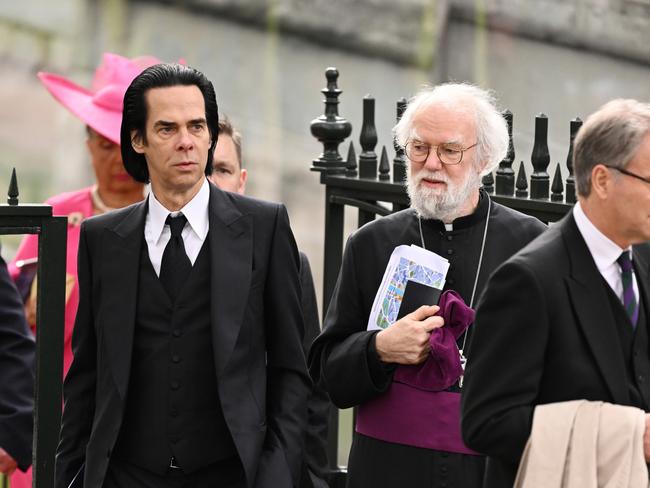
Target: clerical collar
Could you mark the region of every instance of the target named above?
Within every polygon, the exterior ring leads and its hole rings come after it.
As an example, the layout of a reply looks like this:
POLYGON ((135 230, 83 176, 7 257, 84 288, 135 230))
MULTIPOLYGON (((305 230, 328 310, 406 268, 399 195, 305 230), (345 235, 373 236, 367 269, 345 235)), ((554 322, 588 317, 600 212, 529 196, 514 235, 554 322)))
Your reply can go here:
POLYGON ((450 232, 452 231, 466 229, 483 222, 487 215, 489 204, 489 197, 482 188, 479 191, 479 200, 475 211, 471 214, 457 218, 450 224, 446 224, 442 221, 437 219, 422 219, 423 222, 433 226, 438 230, 450 232))

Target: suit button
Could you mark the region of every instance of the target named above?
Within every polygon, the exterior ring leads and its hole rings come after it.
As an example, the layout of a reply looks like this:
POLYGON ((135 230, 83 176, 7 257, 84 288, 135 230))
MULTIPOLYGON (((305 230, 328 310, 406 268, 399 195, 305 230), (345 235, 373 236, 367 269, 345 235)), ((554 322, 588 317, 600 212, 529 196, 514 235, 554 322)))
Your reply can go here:
POLYGON ((642 383, 643 381, 644 383, 644 379, 645 379, 643 375, 638 375, 638 381, 642 383))
POLYGON ((180 383, 177 381, 172 381, 171 384, 171 389, 174 390, 178 390, 180 387, 180 383))
POLYGON ((448 249, 447 252, 448 255, 450 256, 454 254, 454 253, 453 249, 448 249))
POLYGON ((173 330, 172 335, 175 337, 180 337, 181 335, 181 330, 177 328, 173 330))
POLYGON ((450 278, 446 280, 447 284, 452 285, 455 283, 454 279, 452 278, 450 278))
POLYGON ((451 235, 447 235, 446 238, 448 241, 452 241, 453 240, 453 236, 451 235))
POLYGON ((172 362, 174 363, 178 363, 182 360, 181 359, 179 355, 173 355, 172 358, 172 362))

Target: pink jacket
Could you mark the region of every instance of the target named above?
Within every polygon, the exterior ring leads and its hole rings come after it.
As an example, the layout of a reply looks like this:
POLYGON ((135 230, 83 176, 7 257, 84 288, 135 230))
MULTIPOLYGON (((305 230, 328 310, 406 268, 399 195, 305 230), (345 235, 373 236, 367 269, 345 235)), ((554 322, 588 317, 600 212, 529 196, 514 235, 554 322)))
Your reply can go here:
MULTIPOLYGON (((80 225, 82 221, 93 214, 91 192, 92 186, 81 190, 64 193, 50 198, 45 202, 53 207, 53 216, 68 216, 66 268, 66 274, 75 280, 65 310, 64 352, 63 357, 64 362, 63 369, 65 377, 72 361, 71 338, 79 299, 77 277, 77 256, 80 233, 80 225)), ((9 265, 9 272, 15 280, 21 270, 15 266, 16 261, 38 257, 38 238, 36 234, 29 234, 23 239, 14 259, 9 265)))

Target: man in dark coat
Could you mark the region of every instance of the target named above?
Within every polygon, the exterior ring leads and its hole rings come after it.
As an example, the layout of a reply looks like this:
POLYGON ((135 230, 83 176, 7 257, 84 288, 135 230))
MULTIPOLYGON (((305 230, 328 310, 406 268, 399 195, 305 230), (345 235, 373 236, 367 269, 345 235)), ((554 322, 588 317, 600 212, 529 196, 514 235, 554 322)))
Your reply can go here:
MULTIPOLYGON (((304 459, 299 488, 327 488, 326 477, 328 467, 327 448, 328 421, 330 404, 328 395, 317 385, 313 385, 308 400, 307 424, 304 436, 305 442, 304 459)), ((219 141, 215 149, 213 163, 213 172, 209 179, 222 190, 244 194, 248 175, 247 169, 242 166, 242 136, 227 118, 222 117, 219 123, 219 141)), ((306 355, 313 341, 320 332, 320 323, 312 274, 308 258, 303 252, 299 252, 300 260, 301 303, 305 328, 303 340, 303 348, 306 355)))
POLYGON ((108 488, 245 487, 291 488, 297 484, 300 473, 309 384, 301 342, 303 329, 298 274, 298 254, 284 206, 221 191, 207 181, 218 133, 217 105, 212 85, 203 74, 187 66, 160 64, 147 69, 132 82, 124 98, 121 146, 126 169, 137 181, 151 181, 151 192, 145 202, 83 222, 79 250, 80 303, 73 338, 74 360, 64 386, 65 405, 56 468, 57 488, 66 488, 73 480, 83 478, 83 486, 108 488))
MULTIPOLYGON (((568 215, 499 268, 492 276, 478 308, 471 353, 473 358, 467 369, 462 422, 464 438, 469 446, 487 454, 486 484, 488 488, 512 487, 524 446, 530 434, 536 405, 583 399, 637 407, 647 412, 650 407, 650 361, 648 319, 650 312, 650 219, 650 106, 633 100, 615 100, 604 106, 588 118, 576 137, 573 160, 578 202, 568 215)), ((645 449, 646 461, 650 459, 650 423, 646 414, 645 449)))
MULTIPOLYGON (((323 334, 314 342, 310 356, 310 370, 313 378, 325 387, 333 403, 342 408, 359 406, 348 470, 348 487, 449 487, 468 488, 482 486, 484 458, 463 444, 460 432, 460 406, 461 378, 456 376, 448 388, 423 390, 393 379, 396 370, 425 362, 429 358, 431 330, 446 326, 436 306, 424 306, 379 332, 366 330, 371 309, 391 254, 397 245, 417 245, 450 260, 445 289, 457 291, 468 305, 473 306, 483 291, 488 277, 493 270, 546 228, 541 222, 492 202, 488 194, 480 190, 481 176, 491 171, 506 155, 508 140, 506 125, 489 93, 471 85, 447 84, 424 90, 411 100, 394 133, 409 159, 408 189, 411 200, 411 208, 377 220, 361 228, 348 240, 339 277, 325 321, 323 334)), ((464 355, 471 364, 472 355, 461 352, 472 333, 471 326, 454 347, 455 361, 464 355)))
POLYGON ((25 471, 32 463, 33 402, 35 343, 32 335, 26 323, 22 301, 9 275, 5 261, 0 256, 0 472, 10 476, 17 468, 25 471))

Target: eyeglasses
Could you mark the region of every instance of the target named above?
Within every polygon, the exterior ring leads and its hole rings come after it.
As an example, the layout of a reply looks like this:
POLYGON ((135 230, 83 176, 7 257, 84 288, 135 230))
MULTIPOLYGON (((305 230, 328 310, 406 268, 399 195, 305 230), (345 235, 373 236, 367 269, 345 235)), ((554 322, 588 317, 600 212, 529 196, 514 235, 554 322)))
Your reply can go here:
POLYGON ((430 153, 430 150, 435 147, 437 156, 442 164, 449 165, 455 165, 461 163, 464 152, 476 146, 479 143, 463 148, 456 144, 450 144, 446 143, 435 146, 428 145, 418 141, 410 140, 404 147, 406 154, 410 161, 417 163, 422 163, 426 161, 430 153))
POLYGON ((650 178, 647 178, 626 170, 624 169, 608 165, 603 165, 606 167, 610 169, 612 169, 619 172, 624 175, 632 177, 642 181, 648 184, 650 184, 650 178))

